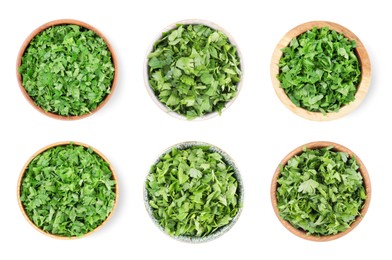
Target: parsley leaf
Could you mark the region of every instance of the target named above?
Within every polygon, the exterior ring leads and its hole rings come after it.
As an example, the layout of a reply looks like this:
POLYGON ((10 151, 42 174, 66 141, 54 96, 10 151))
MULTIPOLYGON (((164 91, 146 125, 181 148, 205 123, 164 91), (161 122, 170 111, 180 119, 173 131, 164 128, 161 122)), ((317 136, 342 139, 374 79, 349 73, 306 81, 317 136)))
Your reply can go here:
POLYGON ((314 27, 313 29, 306 32, 293 39, 289 46, 282 49, 283 54, 279 62, 280 73, 277 77, 290 100, 297 106, 313 112, 338 112, 341 107, 348 104, 354 100, 357 87, 360 81, 361 73, 360 63, 355 53, 356 41, 351 41, 342 34, 330 29, 327 27, 320 28, 314 27))
POLYGON ((318 149, 306 149, 300 154, 290 159, 287 164, 281 167, 280 175, 277 181, 278 185, 276 194, 277 198, 279 214, 281 218, 289 222, 296 228, 301 229, 313 235, 322 236, 333 235, 345 231, 360 213, 366 198, 366 193, 360 172, 358 171, 359 167, 355 159, 351 157, 346 153, 333 151, 333 147, 318 149))
POLYGON ((22 84, 28 94, 38 106, 45 111, 63 116, 79 116, 89 113, 98 107, 110 92, 114 76, 114 67, 111 54, 104 40, 93 31, 76 25, 55 25, 44 30, 35 36, 31 41, 23 54, 21 64, 19 71, 22 77, 22 84))
POLYGON ((92 149, 88 149, 80 145, 68 144, 53 147, 48 149, 35 157, 29 164, 26 169, 21 183, 20 192, 20 200, 27 215, 32 222, 39 228, 48 233, 60 236, 69 237, 79 237, 93 230, 104 222, 113 209, 116 197, 116 182, 113 178, 113 174, 110 169, 108 164, 97 154, 92 149))
POLYGON ((318 182, 313 180, 314 179, 310 179, 305 181, 299 186, 298 191, 299 192, 301 192, 311 194, 315 194, 316 190, 316 189, 319 185, 319 183, 318 182))
POLYGON ((237 86, 240 80, 240 62, 236 47, 231 44, 227 36, 221 32, 204 25, 194 25, 190 24, 186 25, 179 24, 175 29, 163 33, 161 38, 155 43, 152 51, 148 56, 148 60, 149 84, 159 101, 172 111, 184 116, 188 119, 192 119, 213 112, 221 113, 227 102, 233 99, 237 94, 237 86))
POLYGON ((161 156, 157 163, 152 166, 146 181, 146 187, 149 204, 152 210, 153 217, 165 231, 172 236, 203 237, 213 233, 222 227, 229 224, 237 214, 240 207, 238 182, 233 167, 226 163, 222 156, 218 153, 214 151, 208 146, 194 146, 182 149, 175 148, 161 156))

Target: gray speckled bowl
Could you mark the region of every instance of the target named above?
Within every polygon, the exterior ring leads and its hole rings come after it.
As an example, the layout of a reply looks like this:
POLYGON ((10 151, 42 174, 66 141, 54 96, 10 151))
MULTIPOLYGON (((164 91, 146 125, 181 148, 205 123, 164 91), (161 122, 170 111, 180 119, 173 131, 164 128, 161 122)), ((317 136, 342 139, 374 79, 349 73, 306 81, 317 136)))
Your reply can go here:
POLYGON ((233 160, 229 155, 219 148, 213 145, 207 143, 196 141, 189 141, 185 142, 179 143, 170 147, 163 152, 152 165, 158 163, 161 157, 172 150, 172 148, 183 149, 195 146, 210 146, 210 151, 217 152, 222 156, 225 163, 233 167, 234 171, 234 175, 238 182, 238 187, 237 194, 240 207, 236 215, 230 223, 218 229, 214 232, 204 237, 180 236, 172 236, 166 233, 164 229, 153 216, 153 212, 151 206, 149 205, 148 192, 146 188, 146 183, 148 174, 147 174, 143 189, 144 195, 144 201, 146 209, 151 218, 157 227, 163 232, 167 235, 171 237, 180 241, 191 243, 198 243, 207 242, 215 239, 221 236, 234 226, 238 219, 242 211, 243 205, 243 201, 244 193, 243 184, 240 173, 233 160))
MULTIPOLYGON (((244 67, 242 55, 240 50, 237 44, 232 36, 225 29, 218 25, 212 22, 206 20, 196 19, 189 19, 185 20, 182 20, 171 24, 162 30, 154 39, 150 45, 147 52, 144 62, 144 66, 143 70, 144 74, 144 80, 146 88, 150 96, 156 105, 163 111, 176 118, 183 120, 187 120, 186 117, 171 110, 166 106, 162 103, 159 100, 154 93, 149 83, 148 60, 147 56, 153 51, 154 45, 158 40, 162 38, 162 32, 166 32, 175 29, 178 24, 182 24, 186 25, 193 24, 199 24, 207 26, 211 28, 219 31, 225 34, 228 38, 231 44, 235 46, 237 50, 237 54, 239 58, 240 64, 241 75, 240 76, 240 81, 237 85, 237 93, 235 97, 226 103, 225 107, 222 109, 222 113, 233 103, 238 96, 242 87, 243 78, 244 74, 244 67)), ((212 118, 220 114, 217 112, 211 112, 204 115, 195 118, 190 121, 198 121, 212 118)))

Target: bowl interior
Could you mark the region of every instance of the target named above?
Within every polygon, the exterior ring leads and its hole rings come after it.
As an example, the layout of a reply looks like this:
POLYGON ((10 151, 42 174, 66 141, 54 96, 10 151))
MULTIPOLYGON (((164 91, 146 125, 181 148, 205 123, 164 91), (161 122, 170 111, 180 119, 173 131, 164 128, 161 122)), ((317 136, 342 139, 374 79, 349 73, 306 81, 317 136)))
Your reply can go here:
MULTIPOLYGON (((230 223, 218 229, 214 232, 208 235, 203 237, 181 236, 171 236, 166 233, 164 229, 153 216, 153 211, 149 203, 149 199, 147 190, 144 183, 143 189, 144 193, 144 200, 146 209, 151 218, 157 227, 163 232, 167 235, 182 242, 197 243, 207 242, 215 239, 221 236, 234 226, 238 219, 242 211, 243 199, 244 193, 243 184, 240 173, 237 167, 232 159, 229 155, 219 148, 210 144, 202 142, 195 141, 186 142, 180 143, 169 148, 164 151, 153 164, 154 165, 159 162, 160 158, 173 149, 171 148, 176 148, 180 150, 185 149, 192 147, 203 146, 209 146, 211 151, 219 153, 223 157, 223 161, 234 169, 234 175, 237 180, 238 184, 237 194, 238 194, 239 209, 235 217, 231 221, 230 223)), ((147 176, 150 174, 148 172, 147 176)))
POLYGON ((363 178, 363 183, 366 193, 367 197, 360 212, 360 214, 350 226, 347 230, 341 232, 334 235, 326 236, 322 236, 308 235, 306 231, 298 229, 291 225, 288 221, 284 220, 280 217, 277 202, 276 192, 278 187, 277 181, 280 176, 280 167, 278 166, 274 174, 271 185, 271 199, 274 211, 279 220, 283 225, 287 229, 292 233, 301 238, 312 241, 319 241, 317 242, 330 241, 339 238, 347 234, 357 226, 361 221, 365 215, 368 209, 370 203, 371 197, 371 185, 370 180, 367 169, 359 157, 347 148, 339 144, 331 142, 323 141, 318 142, 312 142, 298 147, 291 152, 281 161, 280 165, 285 166, 291 158, 302 153, 304 145, 308 149, 318 149, 333 146, 333 151, 336 151, 348 153, 350 157, 354 157, 359 165, 359 171, 363 178))
POLYGON ((312 21, 299 25, 286 33, 277 45, 273 53, 270 68, 272 84, 278 97, 287 108, 296 114, 306 119, 316 121, 326 121, 338 119, 350 113, 357 108, 366 96, 370 85, 371 77, 371 66, 369 57, 363 44, 356 35, 346 28, 336 23, 325 21, 312 21), (338 112, 327 113, 325 116, 320 112, 312 112, 293 104, 285 92, 280 86, 280 82, 276 77, 280 73, 278 64, 283 54, 281 50, 289 45, 292 39, 313 28, 314 27, 320 28, 323 27, 328 27, 331 29, 343 34, 347 38, 351 40, 355 40, 357 45, 356 44, 355 52, 358 58, 361 68, 361 78, 357 88, 354 101, 340 108, 338 112))

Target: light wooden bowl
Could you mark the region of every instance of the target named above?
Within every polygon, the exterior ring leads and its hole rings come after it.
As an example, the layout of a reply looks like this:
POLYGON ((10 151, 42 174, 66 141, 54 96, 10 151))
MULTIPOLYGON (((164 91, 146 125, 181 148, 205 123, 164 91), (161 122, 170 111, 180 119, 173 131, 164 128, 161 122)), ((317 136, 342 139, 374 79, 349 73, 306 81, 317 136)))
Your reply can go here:
MULTIPOLYGON (((189 121, 186 117, 173 111, 160 102, 149 83, 149 70, 148 63, 149 59, 146 57, 154 50, 154 45, 158 40, 162 38, 162 33, 167 32, 176 28, 178 24, 189 25, 189 24, 196 25, 204 25, 211 28, 219 31, 223 33, 227 36, 229 41, 232 45, 236 47, 237 53, 240 63, 240 67, 241 73, 239 76, 240 80, 237 84, 237 94, 233 99, 226 103, 225 107, 222 109, 222 113, 232 105, 239 94, 242 87, 243 78, 244 72, 244 67, 243 62, 242 55, 238 46, 234 39, 225 29, 218 25, 212 22, 206 20, 196 19, 189 19, 185 20, 182 20, 171 24, 162 30, 154 39, 150 45, 147 52, 144 62, 144 79, 145 85, 149 95, 157 106, 163 111, 168 114, 176 118, 183 120, 189 121)), ((220 114, 217 112, 211 112, 202 116, 196 117, 190 121, 197 121, 210 119, 220 114)))
POLYGON ((281 161, 280 165, 285 166, 291 158, 302 153, 304 145, 308 149, 318 149, 330 146, 334 146, 333 150, 336 151, 348 153, 350 157, 355 157, 356 160, 359 166, 359 171, 363 178, 363 183, 366 193, 367 197, 359 214, 354 221, 347 230, 341 232, 334 235, 327 236, 323 236, 307 235, 307 232, 301 229, 298 229, 291 225, 288 221, 284 220, 280 217, 279 212, 277 205, 277 199, 276 194, 278 186, 277 181, 280 176, 280 166, 277 167, 272 180, 271 187, 271 199, 273 208, 276 215, 279 220, 283 225, 287 229, 292 233, 297 236, 304 239, 312 241, 321 242, 334 240, 343 236, 347 234, 353 230, 361 221, 365 215, 369 207, 371 199, 371 185, 370 180, 367 169, 359 157, 347 148, 339 144, 331 142, 325 141, 318 141, 305 144, 298 147, 292 151, 281 161))
POLYGON ((371 66, 369 57, 364 46, 358 37, 348 29, 336 23, 325 21, 312 21, 300 25, 292 29, 284 35, 277 45, 273 53, 270 68, 271 78, 273 86, 277 95, 283 104, 294 113, 306 119, 317 121, 327 121, 340 118, 350 113, 358 107, 365 97, 368 91, 371 79, 371 66), (324 115, 320 112, 312 112, 293 104, 285 92, 280 86, 280 82, 277 78, 279 71, 279 61, 283 54, 281 50, 289 45, 292 39, 313 28, 314 27, 320 28, 323 27, 328 27, 331 29, 343 34, 346 37, 351 40, 355 40, 357 45, 355 49, 355 52, 360 64, 361 70, 361 78, 357 87, 357 91, 355 95, 355 100, 348 104, 340 108, 339 112, 331 112, 324 115))
POLYGON ((185 149, 192 147, 203 146, 209 146, 211 151, 219 153, 222 157, 224 162, 232 167, 234 171, 233 175, 236 179, 238 183, 238 199, 239 209, 235 217, 226 225, 221 227, 214 232, 206 236, 202 237, 184 236, 185 235, 177 236, 172 236, 168 234, 153 215, 153 210, 149 203, 149 199, 148 192, 146 188, 147 178, 151 172, 148 172, 144 183, 143 190, 143 194, 145 207, 150 217, 156 226, 166 235, 179 241, 190 243, 201 243, 211 241, 221 236, 231 229, 235 224, 238 220, 243 209, 244 193, 243 183, 240 172, 233 160, 228 154, 219 148, 213 145, 204 142, 196 141, 188 141, 173 145, 162 152, 160 156, 156 159, 152 165, 156 164, 160 161, 161 157, 170 152, 171 152, 172 148, 176 148, 180 150, 185 149))
POLYGON ((112 166, 109 161, 101 152, 94 148, 86 144, 79 142, 63 141, 48 145, 42 148, 32 155, 22 168, 18 181, 17 188, 17 198, 19 207, 23 215, 28 222, 37 230, 43 234, 53 238, 66 240, 82 238, 87 236, 95 232, 104 226, 109 220, 112 216, 114 212, 117 205, 119 194, 119 187, 117 177, 115 172, 112 166), (103 222, 93 230, 79 237, 73 236, 75 237, 69 237, 52 234, 44 231, 36 226, 28 216, 26 212, 20 199, 20 194, 22 181, 27 168, 31 161, 38 155, 44 152, 49 149, 54 147, 67 145, 71 143, 78 146, 82 146, 86 148, 92 148, 95 153, 100 156, 103 160, 107 162, 112 173, 113 180, 117 181, 116 182, 115 191, 116 195, 114 204, 112 210, 104 222, 103 222))
POLYGON ((84 118, 91 115, 96 112, 100 109, 108 102, 112 95, 115 89, 117 83, 118 77, 118 64, 117 57, 111 45, 105 36, 98 30, 92 26, 88 24, 81 21, 70 19, 61 19, 52 21, 51 21, 42 25, 33 31, 27 38, 22 45, 18 54, 17 58, 16 69, 16 73, 17 79, 20 89, 25 97, 32 106, 40 112, 48 116, 56 119, 65 120, 75 120, 84 118), (45 111, 35 103, 33 99, 29 95, 23 86, 22 77, 18 70, 22 63, 22 58, 24 54, 32 39, 38 34, 48 28, 53 26, 60 25, 66 25, 68 24, 77 25, 83 27, 92 31, 96 33, 100 37, 104 40, 108 48, 111 53, 113 66, 114 66, 114 76, 109 94, 107 94, 103 101, 93 110, 86 114, 78 116, 64 116, 54 113, 45 111))

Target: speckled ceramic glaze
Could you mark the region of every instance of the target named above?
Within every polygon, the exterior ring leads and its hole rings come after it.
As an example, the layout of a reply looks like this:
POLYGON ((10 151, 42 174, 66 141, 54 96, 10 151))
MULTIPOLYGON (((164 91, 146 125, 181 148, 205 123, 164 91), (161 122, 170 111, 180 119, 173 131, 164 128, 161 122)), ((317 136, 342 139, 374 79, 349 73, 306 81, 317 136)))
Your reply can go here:
POLYGON ((148 193, 145 183, 143 188, 144 194, 144 200, 145 206, 150 216, 157 227, 163 232, 169 236, 180 241, 191 243, 198 243, 210 241, 215 239, 221 236, 225 233, 232 228, 237 221, 242 211, 243 205, 243 200, 244 194, 243 183, 241 178, 240 173, 233 160, 230 156, 219 148, 213 145, 207 143, 196 141, 189 141, 174 145, 165 150, 158 158, 153 164, 154 165, 159 162, 160 158, 170 151, 174 148, 181 150, 196 146, 209 146, 211 151, 219 153, 223 157, 223 161, 228 165, 232 167, 234 171, 234 176, 237 180, 238 184, 238 202, 240 207, 236 215, 230 223, 218 229, 214 232, 208 235, 203 237, 181 236, 171 236, 166 233, 164 229, 153 216, 153 210, 149 204, 148 193))

